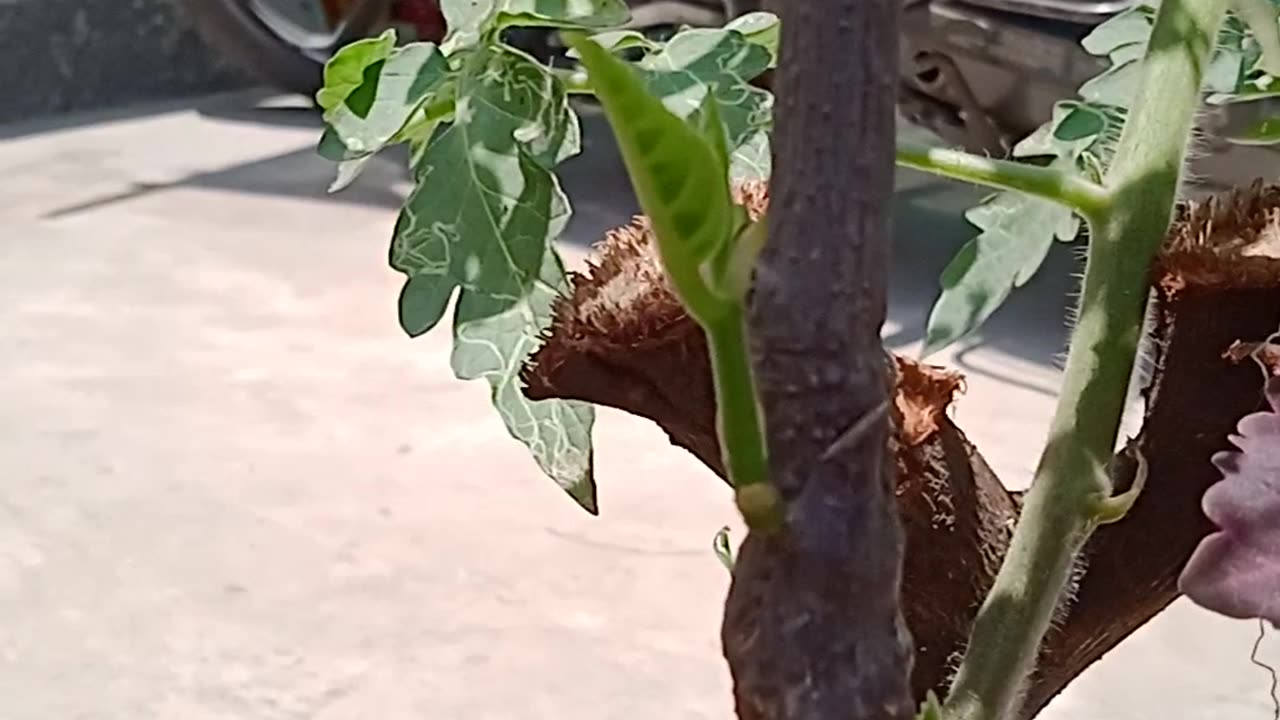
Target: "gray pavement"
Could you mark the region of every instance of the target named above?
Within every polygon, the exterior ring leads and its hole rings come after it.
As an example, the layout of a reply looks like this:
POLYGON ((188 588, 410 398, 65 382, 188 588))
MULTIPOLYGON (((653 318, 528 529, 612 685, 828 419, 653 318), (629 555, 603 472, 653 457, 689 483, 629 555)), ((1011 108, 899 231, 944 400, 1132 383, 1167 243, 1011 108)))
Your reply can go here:
MULTIPOLYGON (((446 332, 411 341, 397 329, 394 306, 400 279, 385 266, 385 249, 405 176, 390 158, 344 195, 324 196, 330 168, 311 152, 318 133, 311 113, 243 94, 0 129, 0 588, 0 720, 482 720, 727 719, 733 716, 716 634, 727 576, 710 551, 711 535, 725 523, 740 531, 724 487, 648 423, 605 410, 596 434, 603 518, 588 518, 540 475, 490 410, 484 386, 451 379, 446 332)), ((1216 619, 1181 601, 1077 681, 1044 718, 1268 718, 1267 675, 1247 662, 1256 626, 1216 619)), ((1009 483, 1028 476, 1053 400, 1074 258, 1063 248, 1049 272, 992 321, 985 334, 946 357, 969 373, 969 390, 954 415, 1009 483)), ((938 271, 966 233, 954 216, 975 194, 905 175, 889 336, 900 348, 916 346, 938 271)), ((588 156, 565 171, 580 217, 565 250, 576 263, 601 229, 626 217, 633 206, 598 121, 588 121, 588 156)), ((1262 656, 1280 664, 1280 639, 1270 638, 1262 656)))

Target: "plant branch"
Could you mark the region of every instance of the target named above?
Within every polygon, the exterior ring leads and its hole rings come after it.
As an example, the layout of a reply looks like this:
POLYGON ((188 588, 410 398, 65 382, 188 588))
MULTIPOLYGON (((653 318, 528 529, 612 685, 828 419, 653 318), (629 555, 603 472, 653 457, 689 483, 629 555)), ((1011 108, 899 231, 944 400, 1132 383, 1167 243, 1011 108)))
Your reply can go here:
POLYGON ((777 501, 772 497, 763 437, 750 361, 750 354, 743 313, 736 309, 705 326, 713 372, 717 411, 717 432, 727 472, 736 490, 740 508, 752 527, 775 527, 780 524, 777 501), (760 500, 757 507, 752 500, 760 500))
POLYGON ((1228 0, 1166 0, 1160 5, 1142 68, 1142 82, 1105 183, 1115 199, 1109 211, 1091 219, 1091 235, 1079 316, 1049 437, 1007 555, 974 624, 970 643, 946 702, 947 717, 959 720, 1002 720, 1013 713, 1078 552, 1098 524, 1097 503, 1113 491, 1105 468, 1114 448, 1143 323, 1151 262, 1170 224, 1195 111, 1199 106, 1202 81, 1228 0))
POLYGON ((1074 173, 1055 168, 1037 166, 1026 163, 982 157, 961 151, 929 146, 921 143, 899 140, 897 144, 896 157, 898 165, 952 179, 1004 190, 1012 190, 1065 205, 1087 218, 1095 217, 1105 212, 1111 202, 1108 191, 1102 186, 1074 173))
POLYGON ((768 237, 756 267, 749 321, 754 367, 768 444, 769 479, 784 501, 785 523, 781 531, 766 535, 752 530, 742 546, 725 610, 723 644, 732 673, 738 716, 744 720, 901 720, 915 715, 908 682, 914 653, 899 605, 904 539, 894 500, 892 455, 888 450, 889 417, 881 411, 888 397, 893 365, 879 341, 886 310, 890 203, 893 191, 899 0, 809 0, 784 4, 768 237))

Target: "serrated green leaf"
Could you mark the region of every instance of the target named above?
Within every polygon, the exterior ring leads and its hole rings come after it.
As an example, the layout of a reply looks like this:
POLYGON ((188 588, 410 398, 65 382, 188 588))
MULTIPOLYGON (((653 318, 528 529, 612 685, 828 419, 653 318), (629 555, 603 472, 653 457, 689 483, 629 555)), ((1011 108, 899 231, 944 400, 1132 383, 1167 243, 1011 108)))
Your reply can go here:
POLYGON ((736 31, 742 34, 748 42, 761 46, 770 53, 770 67, 776 66, 780 41, 780 19, 771 12, 756 11, 739 16, 726 25, 724 29, 736 31))
POLYGON ((499 28, 520 26, 527 27, 551 27, 581 29, 594 29, 615 27, 625 24, 630 18, 630 11, 624 0, 504 0, 496 22, 499 28))
POLYGON ((1084 105, 1077 105, 1053 130, 1053 135, 1056 139, 1068 142, 1072 142, 1092 138, 1102 132, 1106 124, 1106 119, 1099 111, 1084 105))
POLYGON ((691 316, 701 321, 722 315, 730 304, 711 291, 701 273, 703 263, 715 256, 729 240, 732 201, 728 185, 727 168, 697 129, 670 111, 661 100, 647 91, 643 77, 631 67, 592 42, 575 38, 571 43, 578 49, 615 136, 640 206, 650 219, 666 273, 691 316))
POLYGON ((589 436, 593 413, 589 406, 561 401, 529 402, 519 390, 518 373, 549 321, 551 296, 565 287, 563 271, 550 243, 562 233, 569 216, 569 203, 550 168, 580 149, 580 129, 561 85, 533 58, 499 44, 470 50, 458 72, 456 104, 452 123, 437 130, 415 153, 416 186, 401 211, 391 248, 391 264, 408 276, 400 301, 401 323, 409 334, 425 333, 440 321, 450 296, 456 292, 454 370, 462 378, 486 378, 492 387, 494 403, 512 435, 529 446, 540 466, 588 510, 596 511, 589 436))
POLYGON ((475 46, 487 33, 495 34, 508 27, 552 27, 582 29, 602 29, 626 24, 631 14, 624 0, 441 0, 441 8, 449 30, 443 45, 447 54, 451 55, 458 50, 475 46))
POLYGON ((751 43, 740 33, 723 29, 698 28, 681 31, 671 38, 659 52, 649 54, 637 64, 649 92, 659 97, 667 109, 681 118, 688 118, 699 108, 709 91, 716 99, 726 135, 726 142, 730 152, 730 176, 736 179, 766 179, 770 171, 769 133, 772 121, 773 96, 769 92, 751 85, 750 81, 768 69, 771 57, 761 45, 751 43))
POLYGON ((972 333, 999 307, 1012 290, 1028 281, 1040 267, 1055 238, 1070 241, 1078 231, 1078 221, 1070 209, 1054 203, 1014 193, 1000 193, 986 203, 971 209, 965 214, 966 220, 984 231, 964 246, 942 273, 942 292, 930 315, 923 354, 928 355, 972 333))
POLYGON ((680 118, 689 118, 701 105, 706 94, 712 92, 717 100, 731 150, 739 147, 759 131, 770 127, 773 95, 749 82, 769 68, 770 54, 761 46, 748 42, 741 34, 721 29, 698 28, 682 31, 671 38, 660 51, 646 56, 637 65, 643 75, 647 91, 661 99, 666 108, 680 118))
MULTIPOLYGON (((337 96, 337 91, 349 86, 349 76, 356 71, 358 61, 369 63, 359 70, 362 78, 361 84, 351 89, 343 100, 326 109, 323 115, 327 128, 343 147, 337 178, 330 188, 331 193, 340 190, 353 181, 372 157, 386 146, 401 139, 413 119, 421 114, 421 109, 441 89, 449 75, 448 64, 434 43, 413 43, 397 48, 384 55, 380 46, 376 50, 358 52, 354 58, 344 56, 357 43, 338 53, 330 62, 341 65, 342 86, 329 95, 330 99, 337 96)), ((394 38, 392 30, 382 36, 394 38)), ((421 124, 430 125, 425 119, 421 124)), ((318 95, 325 93, 327 86, 318 95)))
POLYGON ((530 401, 521 390, 519 371, 529 356, 540 344, 540 335, 550 323, 552 302, 557 295, 566 291, 565 275, 559 259, 552 251, 544 257, 540 280, 517 302, 464 290, 459 299, 455 315, 455 342, 452 358, 453 371, 461 380, 484 379, 490 384, 492 401, 512 436, 527 446, 540 468, 585 509, 594 514, 598 513, 597 493, 593 473, 591 433, 595 410, 587 403, 559 400, 530 401))
POLYGON ((494 21, 503 4, 503 0, 440 0, 440 8, 446 23, 447 33, 442 44, 445 54, 451 56, 457 51, 477 45, 484 33, 491 30, 494 21))
POLYGON ((1081 46, 1089 53, 1098 56, 1106 56, 1126 46, 1136 43, 1145 47, 1154 22, 1154 8, 1150 2, 1142 2, 1129 9, 1114 16, 1096 27, 1081 40, 1081 46))
POLYGON ((316 103, 327 112, 343 104, 355 89, 365 83, 365 69, 381 60, 386 60, 394 50, 396 39, 395 30, 388 30, 377 37, 357 40, 345 46, 326 63, 323 73, 323 87, 316 93, 316 103))

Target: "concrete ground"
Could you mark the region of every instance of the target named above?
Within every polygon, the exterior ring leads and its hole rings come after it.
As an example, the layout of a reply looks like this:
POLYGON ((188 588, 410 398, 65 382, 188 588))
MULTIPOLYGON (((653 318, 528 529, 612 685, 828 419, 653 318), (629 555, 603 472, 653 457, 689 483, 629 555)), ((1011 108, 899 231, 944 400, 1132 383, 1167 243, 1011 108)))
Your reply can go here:
MULTIPOLYGON (((360 184, 337 197, 323 194, 331 168, 314 155, 316 119, 304 109, 259 106, 251 94, 0 130, 0 720, 590 720, 651 718, 726 720, 732 716, 727 673, 718 651, 719 612, 728 577, 709 549, 713 533, 735 516, 725 488, 651 425, 616 412, 602 411, 596 435, 603 518, 589 518, 544 479, 489 409, 485 386, 451 379, 446 332, 410 341, 397 328, 394 309, 400 279, 385 265, 386 245, 405 179, 393 159, 377 164, 360 184)), ((1043 716, 1052 720, 1267 718, 1269 677, 1247 661, 1256 626, 1224 621, 1180 602, 1079 679, 1043 716)), ((1007 481, 1026 479, 1051 409, 1073 259, 1066 249, 1052 256, 1052 269, 991 322, 985 334, 949 356, 970 378, 955 416, 1007 481)), ((898 347, 916 346, 939 269, 967 232, 955 216, 975 195, 905 176, 889 338, 898 347)), ((587 242, 631 211, 625 184, 597 119, 588 123, 588 155, 565 171, 580 216, 565 251, 580 262, 587 242)), ((1262 656, 1280 664, 1280 639, 1268 638, 1262 656)))

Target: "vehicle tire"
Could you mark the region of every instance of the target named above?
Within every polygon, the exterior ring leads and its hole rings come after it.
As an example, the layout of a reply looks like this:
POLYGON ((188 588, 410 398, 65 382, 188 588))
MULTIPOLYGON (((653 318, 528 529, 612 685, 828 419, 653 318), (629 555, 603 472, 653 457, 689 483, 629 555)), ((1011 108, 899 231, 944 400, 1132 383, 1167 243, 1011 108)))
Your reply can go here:
MULTIPOLYGON (((331 51, 319 51, 297 46, 282 37, 257 14, 249 0, 181 0, 181 4, 197 32, 210 47, 258 79, 279 90, 302 94, 311 99, 322 84, 323 67, 331 51)), ((375 32, 385 13, 365 12, 363 16, 349 20, 344 33, 346 37, 360 37, 375 32)))

